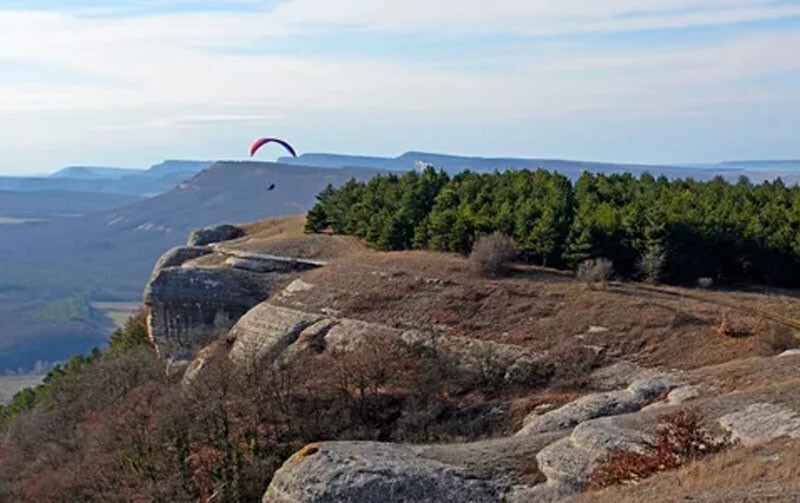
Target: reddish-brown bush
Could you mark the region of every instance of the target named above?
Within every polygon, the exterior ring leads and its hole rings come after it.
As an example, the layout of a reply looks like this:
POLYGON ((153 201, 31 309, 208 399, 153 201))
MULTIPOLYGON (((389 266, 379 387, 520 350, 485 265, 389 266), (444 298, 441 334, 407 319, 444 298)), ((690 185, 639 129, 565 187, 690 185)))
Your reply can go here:
POLYGON ((590 477, 588 489, 595 490, 618 484, 638 481, 659 472, 677 468, 687 463, 721 451, 730 445, 727 439, 717 440, 708 432, 702 428, 702 417, 695 411, 681 411, 661 416, 654 442, 638 452, 632 451, 612 451, 602 459, 590 477))

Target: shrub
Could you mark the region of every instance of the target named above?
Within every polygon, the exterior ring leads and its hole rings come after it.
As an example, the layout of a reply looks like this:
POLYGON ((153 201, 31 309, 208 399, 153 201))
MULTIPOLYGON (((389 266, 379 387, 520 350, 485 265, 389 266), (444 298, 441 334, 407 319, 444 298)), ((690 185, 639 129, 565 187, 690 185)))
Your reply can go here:
POLYGON ((489 277, 496 277, 501 276, 507 272, 507 266, 517 255, 515 242, 510 236, 497 232, 493 233, 493 234, 481 237, 474 245, 469 258, 470 265, 474 271, 489 277))
POLYGON ((702 278, 698 278, 697 283, 698 288, 705 289, 709 289, 713 287, 714 283, 713 279, 709 277, 700 277, 702 278))
POLYGON ((784 325, 772 324, 767 333, 767 342, 772 350, 776 352, 781 352, 794 349, 800 347, 800 340, 795 330, 784 325))
POLYGON ((725 449, 731 444, 728 438, 717 440, 708 432, 702 428, 702 416, 695 411, 680 411, 663 415, 659 418, 661 422, 657 430, 655 441, 640 452, 619 450, 612 451, 602 459, 590 477, 588 489, 596 490, 623 483, 636 482, 662 471, 675 469, 689 462, 695 461, 725 449))
POLYGON ((150 341, 146 321, 146 314, 144 309, 140 309, 125 322, 124 326, 114 331, 109 340, 109 352, 116 353, 122 352, 142 346, 150 346, 150 341))
POLYGON ((658 284, 662 278, 663 272, 667 257, 666 252, 661 245, 657 244, 649 247, 641 256, 637 266, 645 282, 654 285, 658 284))
POLYGON ((605 285, 612 277, 614 273, 613 264, 611 260, 604 258, 588 259, 580 264, 576 273, 578 279, 585 282, 590 285, 598 283, 605 285))

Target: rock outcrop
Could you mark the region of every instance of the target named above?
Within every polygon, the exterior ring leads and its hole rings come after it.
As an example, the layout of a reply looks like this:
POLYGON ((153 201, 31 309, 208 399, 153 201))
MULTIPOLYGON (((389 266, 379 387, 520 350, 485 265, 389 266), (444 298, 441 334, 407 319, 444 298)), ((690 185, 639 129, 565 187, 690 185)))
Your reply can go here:
MULTIPOLYGON (((309 445, 286 461, 274 476, 262 500, 266 502, 481 501, 557 501, 584 489, 602 458, 612 450, 639 451, 650 445, 663 413, 679 410, 690 401, 717 434, 726 430, 733 439, 749 446, 784 436, 800 439, 799 399, 787 399, 786 383, 797 352, 786 352, 778 361, 785 376, 780 385, 754 386, 746 393, 725 384, 729 376, 740 376, 739 368, 674 371, 644 368, 629 362, 618 362, 588 375, 584 395, 559 407, 562 397, 545 397, 547 409, 537 402, 527 402, 516 411, 536 410, 523 419, 520 430, 506 437, 452 445, 406 445, 371 442, 325 442, 309 445)), ((325 295, 324 274, 302 276, 303 272, 327 264, 245 251, 223 241, 240 237, 241 230, 231 225, 197 231, 187 247, 172 249, 158 262, 145 294, 150 334, 162 355, 177 360, 195 357, 185 368, 184 383, 190 387, 207 365, 219 358, 227 359, 240 369, 287 359, 303 364, 329 353, 345 353, 376 348, 373 344, 384 341, 401 344, 416 354, 433 355, 450 371, 520 390, 535 390, 557 373, 557 355, 535 352, 516 345, 451 335, 440 328, 410 329, 346 318, 336 297, 325 295), (312 308, 302 302, 318 288, 324 301, 312 308), (222 329, 229 329, 224 340, 218 337, 222 329)), ((741 363, 741 368, 771 376, 773 368, 760 359, 741 363)), ((511 401, 497 405, 498 416, 508 420, 511 401)), ((587 334, 604 335, 610 330, 593 324, 587 334)))
POLYGON ((164 269, 181 266, 186 263, 203 256, 213 253, 213 250, 206 247, 194 246, 184 246, 182 247, 176 247, 168 251, 159 259, 154 268, 152 275, 153 278, 164 269))
POLYGON ((303 330, 319 320, 321 316, 275 306, 267 303, 262 303, 243 316, 230 332, 228 338, 234 341, 229 355, 232 361, 240 366, 272 361, 297 340, 303 330))
POLYGON ((501 497, 497 489, 488 482, 468 477, 457 468, 437 461, 420 457, 404 445, 369 442, 328 442, 307 446, 288 460, 276 473, 263 499, 263 503, 289 503, 341 501, 356 502, 443 502, 463 503, 468 501, 476 503, 500 501, 501 497))
POLYGON ((158 271, 146 287, 144 301, 148 315, 148 324, 151 338, 162 356, 174 359, 186 359, 218 336, 221 329, 232 326, 253 307, 268 297, 270 290, 269 282, 262 278, 257 278, 246 272, 225 268, 198 268, 168 267, 158 271))
MULTIPOLYGON (((516 346, 412 330, 403 330, 378 324, 305 312, 274 305, 267 300, 246 313, 230 330, 227 338, 234 343, 229 355, 236 364, 269 363, 285 353, 292 355, 310 344, 318 351, 343 352, 354 351, 380 341, 394 342, 415 348, 436 351, 439 356, 447 358, 454 368, 466 374, 476 374, 510 384, 533 383, 549 370, 543 356, 516 346)), ((291 295, 292 288, 298 288, 296 281, 294 287, 285 289, 281 296, 291 295)))
POLYGON ((174 248, 161 257, 154 269, 144 294, 144 303, 147 309, 150 336, 160 355, 171 360, 183 360, 191 358, 199 350, 217 338, 223 330, 231 329, 246 313, 291 282, 297 273, 322 266, 321 262, 241 251, 220 246, 221 241, 238 238, 243 235, 243 230, 233 226, 220 226, 195 231, 189 241, 190 246, 174 248))
POLYGON ((572 428, 591 419, 606 416, 611 416, 634 412, 639 410, 675 384, 675 378, 667 375, 637 380, 625 389, 621 390, 591 394, 581 398, 556 410, 540 415, 532 414, 525 419, 523 428, 516 435, 525 435, 555 431, 572 428))
POLYGON ((539 452, 536 457, 539 468, 547 478, 547 482, 533 489, 532 495, 548 499, 582 490, 588 481, 598 462, 609 450, 639 451, 653 438, 641 430, 621 426, 614 417, 603 417, 578 424, 570 435, 550 444, 539 452))
POLYGON ((215 243, 237 239, 245 235, 245 231, 238 227, 226 224, 195 230, 190 236, 188 243, 189 246, 204 246, 215 243))
POLYGON ((800 438, 800 415, 794 411, 785 407, 770 403, 754 403, 742 410, 725 415, 719 421, 721 426, 730 432, 733 440, 741 442, 745 446, 757 445, 781 437, 800 438))

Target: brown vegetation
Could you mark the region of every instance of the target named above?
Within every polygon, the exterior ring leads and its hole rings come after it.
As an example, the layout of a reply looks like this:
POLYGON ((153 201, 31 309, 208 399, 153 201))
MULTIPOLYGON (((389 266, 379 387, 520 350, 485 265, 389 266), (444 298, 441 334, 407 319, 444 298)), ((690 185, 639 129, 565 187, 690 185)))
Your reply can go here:
POLYGON ((328 351, 320 353, 311 348, 303 356, 236 369, 227 358, 214 358, 187 386, 165 376, 163 363, 145 346, 107 354, 58 389, 50 400, 14 421, 0 451, 0 501, 212 501, 231 502, 259 500, 276 469, 295 451, 309 442, 329 440, 438 441, 484 438, 509 431, 508 407, 499 401, 505 392, 479 370, 464 373, 436 351, 412 348, 395 340, 376 339, 350 351, 328 351), (496 402, 480 398, 492 395, 496 402))
POLYGON ((735 447, 710 458, 688 464, 678 470, 661 473, 636 485, 618 486, 586 494, 576 500, 583 502, 608 503, 622 503, 682 501, 703 501, 723 503, 738 501, 766 501, 795 502, 800 494, 800 465, 797 461, 800 457, 800 440, 779 439, 769 444, 751 448, 735 447))
POLYGON ((640 481, 662 471, 673 470, 683 465, 716 453, 728 447, 729 443, 726 439, 718 440, 702 428, 702 418, 698 413, 691 411, 680 411, 661 416, 654 443, 639 451, 612 451, 601 461, 590 477, 589 490, 596 490, 615 485, 640 481))

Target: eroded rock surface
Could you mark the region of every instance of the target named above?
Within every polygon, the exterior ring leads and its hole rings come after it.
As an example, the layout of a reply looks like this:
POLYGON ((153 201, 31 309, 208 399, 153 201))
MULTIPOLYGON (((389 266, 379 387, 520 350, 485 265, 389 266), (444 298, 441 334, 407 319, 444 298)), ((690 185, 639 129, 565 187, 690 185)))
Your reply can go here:
POLYGON ((144 301, 148 314, 148 324, 151 338, 162 356, 174 359, 185 359, 191 357, 195 352, 215 339, 225 327, 231 327, 248 311, 269 296, 270 291, 269 282, 245 272, 226 268, 213 268, 209 269, 176 267, 166 267, 157 272, 146 287, 144 301))
POLYGON ((614 418, 604 417, 579 424, 570 435, 544 448, 537 456, 539 468, 549 481, 539 490, 561 494, 570 491, 579 491, 584 487, 595 468, 598 460, 611 450, 623 450, 634 451, 639 450, 652 439, 649 435, 639 430, 627 428, 618 425, 614 418))
POLYGON ((418 456, 410 449, 404 445, 370 442, 327 442, 308 446, 289 459, 276 473, 263 499, 264 503, 275 503, 328 502, 339 501, 355 503, 392 502, 496 502, 502 500, 498 490, 489 482, 468 477, 456 467, 418 456))
POLYGON ((604 392, 587 395, 556 410, 540 415, 532 414, 525 419, 523 429, 516 435, 526 435, 560 430, 574 427, 579 424, 594 418, 623 414, 637 411, 671 387, 675 382, 675 378, 668 375, 662 375, 638 380, 623 390, 604 392))
POLYGON ((161 270, 168 268, 181 266, 186 263, 197 258, 211 254, 213 251, 206 247, 190 246, 185 246, 181 247, 176 247, 170 250, 161 257, 154 268, 153 273, 154 278, 161 270))
POLYGON ((245 231, 237 226, 226 224, 199 229, 192 232, 188 241, 188 246, 203 246, 215 243, 236 239, 245 235, 245 231))
POLYGON ((291 282, 297 273, 322 266, 322 262, 304 260, 228 249, 218 245, 200 246, 199 243, 216 242, 217 238, 236 235, 240 229, 232 226, 198 230, 189 241, 195 245, 171 249, 159 260, 145 289, 144 302, 148 312, 148 327, 151 338, 162 356, 174 360, 188 359, 198 350, 213 341, 224 331, 231 328, 251 309, 291 282), (202 259, 209 255, 214 255, 213 260, 202 259))
POLYGON ((800 438, 800 415, 795 411, 786 407, 770 403, 755 403, 742 410, 725 415, 719 421, 721 426, 730 432, 733 440, 739 441, 746 446, 757 445, 781 437, 800 438))
POLYGON ((266 303, 262 303, 243 316, 230 332, 229 338, 235 340, 229 355, 232 361, 240 365, 245 365, 273 360, 298 339, 303 330, 320 320, 321 316, 276 306, 266 303))
POLYGON ((436 351, 439 356, 446 358, 461 372, 479 374, 483 377, 513 384, 535 383, 539 376, 548 371, 541 355, 515 346, 460 337, 440 335, 419 331, 406 331, 392 327, 358 320, 332 317, 278 306, 266 301, 246 313, 230 331, 229 338, 235 341, 229 357, 238 364, 273 361, 285 352, 292 355, 311 345, 316 351, 343 352, 354 351, 385 342, 401 343, 411 347, 436 351))

